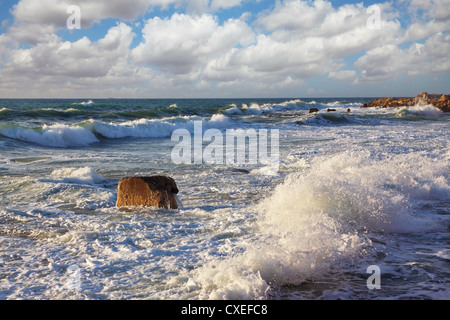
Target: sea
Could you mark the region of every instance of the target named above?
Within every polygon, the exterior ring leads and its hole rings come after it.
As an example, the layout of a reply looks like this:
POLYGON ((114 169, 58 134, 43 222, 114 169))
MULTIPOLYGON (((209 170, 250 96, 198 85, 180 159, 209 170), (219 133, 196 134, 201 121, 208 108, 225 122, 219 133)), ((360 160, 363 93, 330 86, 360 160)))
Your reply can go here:
POLYGON ((359 108, 374 98, 180 99, 0 99, 0 300, 346 300, 388 300, 415 299, 450 300, 450 116, 430 105, 396 108, 359 108), (212 141, 201 136, 210 128, 217 138, 238 131, 264 133, 278 138, 276 146, 268 139, 269 151, 278 152, 276 164, 259 161, 178 161, 173 152, 180 149, 181 139, 173 133, 191 134, 205 152, 212 141), (116 207, 118 181, 126 176, 168 175, 177 182, 180 208, 162 209, 150 207, 116 207), (195 138, 201 126, 200 140, 195 138), (308 113, 312 107, 319 112, 308 113))

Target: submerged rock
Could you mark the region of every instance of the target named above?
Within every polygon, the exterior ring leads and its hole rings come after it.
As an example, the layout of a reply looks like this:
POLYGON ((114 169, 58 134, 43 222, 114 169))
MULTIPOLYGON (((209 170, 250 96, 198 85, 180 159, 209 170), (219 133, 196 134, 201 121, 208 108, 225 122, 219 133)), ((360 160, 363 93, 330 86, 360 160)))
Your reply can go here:
POLYGON ((127 177, 120 180, 118 184, 118 188, 117 207, 138 206, 148 206, 169 209, 178 209, 178 204, 176 195, 179 191, 175 182, 171 177, 165 176, 151 176, 147 177, 127 177))
POLYGON ((319 112, 319 109, 315 108, 311 108, 310 110, 309 108, 309 113, 314 113, 319 112))
POLYGON ((249 174, 250 172, 250 171, 246 169, 236 168, 232 168, 229 170, 236 173, 240 173, 249 174))

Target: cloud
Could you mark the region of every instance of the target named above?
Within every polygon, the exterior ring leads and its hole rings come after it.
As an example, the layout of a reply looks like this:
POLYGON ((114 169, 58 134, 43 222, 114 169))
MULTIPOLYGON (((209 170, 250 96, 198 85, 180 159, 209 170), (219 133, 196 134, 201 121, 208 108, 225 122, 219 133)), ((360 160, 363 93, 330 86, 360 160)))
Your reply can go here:
POLYGON ((303 29, 304 31, 308 31, 319 26, 328 13, 332 12, 332 3, 322 0, 318 0, 311 2, 292 0, 287 0, 282 2, 278 2, 275 8, 267 14, 262 14, 256 22, 270 32, 281 30, 290 31, 303 29))
MULTIPOLYGON (((80 6, 82 19, 86 27, 90 26, 94 23, 106 18, 112 17, 127 21, 136 20, 139 16, 144 14, 149 7, 155 1, 151 0, 129 0, 125 2, 120 0, 101 0, 97 1, 83 0, 79 0, 75 3, 71 0, 42 0, 38 1, 32 0, 21 0, 13 8, 12 13, 18 23, 45 24, 50 24, 59 27, 64 27, 68 16, 67 12, 67 8, 72 5, 80 6)), ((169 1, 160 1, 156 2, 161 5, 166 5, 169 1)))
POLYGON ((352 70, 341 70, 339 71, 333 71, 328 74, 328 78, 337 80, 342 81, 354 81, 357 79, 357 75, 356 71, 352 70))
MULTIPOLYGON (((11 12, 14 18, 14 24, 8 29, 8 35, 17 41, 34 45, 38 43, 53 41, 55 33, 59 30, 67 28, 67 21, 70 15, 67 10, 70 6, 74 5, 74 1, 68 0, 21 0, 15 5, 14 5, 11 12)), ((95 23, 107 18, 116 18, 125 21, 133 21, 146 12, 153 0, 130 0, 126 2, 118 0, 102 0, 98 1, 80 0, 75 3, 80 8, 81 28, 89 28, 95 23)))
POLYGON ((210 6, 213 11, 219 10, 222 9, 228 9, 234 7, 239 6, 242 4, 243 0, 212 0, 210 6))
MULTIPOLYGON (((272 76, 276 74, 280 76, 292 75, 297 78, 304 79, 315 76, 331 73, 332 80, 339 76, 341 80, 346 72, 336 72, 343 65, 340 61, 347 56, 377 47, 386 43, 394 43, 401 28, 399 22, 385 19, 381 20, 382 30, 372 30, 367 27, 367 20, 370 15, 362 4, 346 5, 334 9, 329 1, 319 0, 312 2, 293 0, 288 0, 278 3, 274 10, 260 15, 255 23, 271 33, 259 35, 257 43, 241 50, 236 54, 235 63, 247 65, 253 72, 272 76)), ((388 12, 391 7, 387 4, 381 7, 388 12)))
POLYGON ((235 19, 219 13, 243 5, 245 0, 165 0, 95 1, 81 0, 77 2, 81 9, 82 27, 86 28, 107 18, 122 20, 94 42, 86 36, 76 41, 64 41, 57 32, 65 27, 68 16, 66 9, 73 2, 68 0, 21 0, 12 9, 13 23, 0 37, 0 94, 46 94, 63 96, 87 93, 108 96, 206 96, 290 95, 302 88, 306 90, 308 79, 315 77, 329 78, 328 82, 343 81, 354 85, 387 81, 405 73, 410 76, 449 73, 449 35, 444 31, 449 29, 450 20, 443 11, 449 0, 403 0, 401 5, 410 7, 410 15, 405 20, 401 11, 391 2, 376 4, 380 10, 379 28, 369 28, 367 23, 372 14, 362 3, 337 5, 325 0, 306 1, 298 0, 281 0, 265 10, 241 13, 235 19), (152 15, 144 21, 141 16, 157 7, 168 12, 165 18, 152 15))
POLYGON ((414 18, 426 18, 441 21, 450 19, 450 12, 448 9, 450 6, 450 0, 403 0, 407 7, 409 12, 413 15, 414 18))
POLYGON ((4 62, 0 71, 0 88, 13 85, 19 88, 25 85, 29 90, 40 87, 43 92, 47 91, 49 85, 53 86, 64 87, 71 83, 76 83, 80 85, 89 78, 104 79, 114 76, 118 71, 122 73, 126 72, 125 65, 129 66, 128 61, 129 48, 134 35, 130 27, 121 22, 117 26, 110 28, 107 34, 100 40, 93 42, 86 37, 74 42, 64 41, 55 36, 50 42, 40 43, 30 48, 22 49, 8 49, 3 54, 4 62))
POLYGON ((406 73, 411 76, 417 75, 434 74, 438 74, 446 72, 450 72, 450 60, 447 53, 450 52, 450 34, 437 33, 431 37, 424 43, 412 43, 408 48, 402 49, 394 45, 389 45, 378 47, 369 51, 355 62, 355 66, 361 70, 362 74, 362 80, 367 82, 380 81, 397 78, 401 74, 406 73))
POLYGON ((450 10, 447 9, 450 7, 450 0, 401 0, 400 2, 406 7, 405 11, 409 13, 409 18, 411 21, 407 27, 403 38, 402 39, 403 42, 416 41, 430 36, 438 32, 450 29, 450 10))
POLYGON ((131 52, 134 62, 156 67, 163 72, 174 74, 185 74, 191 72, 198 72, 212 60, 219 60, 237 45, 247 45, 253 41, 254 35, 250 27, 239 19, 229 19, 221 25, 213 15, 205 14, 200 16, 181 14, 175 14, 169 19, 153 18, 148 20, 143 29, 143 35, 144 41, 131 52))

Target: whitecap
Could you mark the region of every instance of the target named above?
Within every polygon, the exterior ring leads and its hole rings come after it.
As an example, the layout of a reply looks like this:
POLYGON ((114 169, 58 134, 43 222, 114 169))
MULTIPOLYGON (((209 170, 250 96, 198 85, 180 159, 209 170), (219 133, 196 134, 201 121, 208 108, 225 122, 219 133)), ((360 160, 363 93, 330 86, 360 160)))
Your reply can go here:
POLYGON ((98 184, 103 183, 107 181, 107 179, 97 173, 94 169, 89 167, 75 168, 69 167, 71 168, 63 168, 54 170, 51 174, 51 176, 59 179, 63 182, 69 183, 92 184, 98 184))
POLYGON ((177 127, 173 124, 165 121, 157 120, 140 119, 121 123, 107 123, 100 121, 91 121, 95 132, 106 138, 123 138, 127 137, 148 138, 158 138, 169 137, 177 127))
POLYGON ((413 105, 415 106, 407 107, 403 107, 398 110, 396 115, 402 117, 400 116, 407 115, 413 115, 423 117, 438 117, 444 115, 444 112, 441 110, 432 105, 413 105))
POLYGON ((45 125, 40 129, 34 129, 15 126, 5 126, 0 128, 0 134, 10 138, 27 142, 30 142, 45 146, 66 148, 67 147, 86 146, 93 143, 98 142, 98 140, 92 132, 86 128, 79 126, 71 126, 63 124, 54 124, 52 125, 45 125))
POLYGON ((232 120, 228 117, 222 114, 218 113, 219 114, 214 114, 208 122, 209 123, 207 123, 209 127, 219 128, 222 127, 228 127, 232 124, 232 120))

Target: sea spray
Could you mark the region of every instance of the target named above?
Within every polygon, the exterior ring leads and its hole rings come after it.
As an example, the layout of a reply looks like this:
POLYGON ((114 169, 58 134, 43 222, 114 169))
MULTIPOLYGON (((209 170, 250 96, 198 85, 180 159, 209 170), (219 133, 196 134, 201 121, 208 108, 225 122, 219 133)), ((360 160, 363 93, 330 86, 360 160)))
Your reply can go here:
POLYGON ((108 180, 97 173, 93 168, 87 167, 80 168, 66 168, 58 169, 54 170, 51 174, 52 177, 62 179, 62 182, 71 183, 94 184, 98 184, 106 182, 108 180))
POLYGON ((429 199, 445 198, 446 191, 450 191, 448 180, 441 175, 447 171, 449 165, 429 157, 415 155, 379 155, 375 158, 371 152, 363 151, 351 151, 328 157, 316 157, 313 161, 309 170, 305 173, 298 174, 294 173, 289 176, 284 183, 276 188, 272 197, 261 205, 261 209, 264 213, 267 222, 285 223, 282 229, 287 230, 297 227, 292 225, 292 219, 298 219, 303 220, 305 216, 319 216, 324 214, 336 221, 347 230, 361 231, 365 230, 374 231, 405 232, 422 231, 426 227, 415 214, 417 201, 429 199), (286 219, 280 217, 287 214, 286 219))
POLYGON ((445 113, 441 110, 432 105, 414 105, 416 106, 406 107, 400 107, 396 113, 396 117, 402 118, 403 117, 409 117, 414 116, 428 118, 441 117, 445 115, 445 113))
POLYGON ((332 272, 348 268, 349 264, 360 264, 365 262, 372 250, 371 233, 417 233, 446 230, 438 216, 424 217, 416 214, 417 201, 437 198, 447 202, 450 189, 448 180, 439 175, 448 172, 448 165, 426 156, 404 155, 377 157, 366 151, 349 151, 332 156, 315 158, 307 169, 289 175, 284 182, 276 187, 273 193, 255 207, 258 217, 252 237, 238 244, 244 249, 242 253, 232 255, 224 259, 214 259, 191 273, 191 280, 200 297, 216 299, 263 299, 276 293, 282 285, 297 285, 323 277, 332 272))

